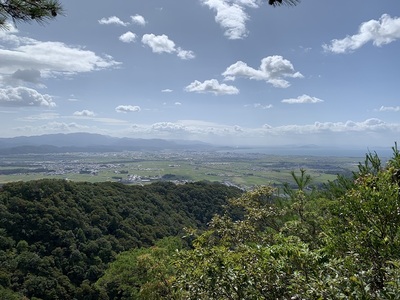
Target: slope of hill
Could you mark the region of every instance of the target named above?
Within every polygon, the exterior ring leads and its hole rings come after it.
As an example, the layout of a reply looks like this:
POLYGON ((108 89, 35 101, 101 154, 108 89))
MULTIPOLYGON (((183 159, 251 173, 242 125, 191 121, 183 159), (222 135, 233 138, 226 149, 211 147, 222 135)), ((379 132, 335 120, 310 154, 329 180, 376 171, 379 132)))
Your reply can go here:
MULTIPOLYGON (((184 227, 204 228, 214 213, 220 212, 227 199, 239 195, 241 191, 216 183, 201 182, 176 186, 171 183, 156 183, 145 186, 130 186, 107 182, 96 184, 71 182, 63 180, 41 180, 23 183, 17 182, 4 185, 0 190, 0 285, 10 293, 20 293, 29 298, 48 299, 100 299, 92 285, 103 273, 107 266, 119 252, 132 248, 152 245, 156 240, 168 236, 182 235, 184 227)), ((0 287, 0 299, 3 294, 0 287)))

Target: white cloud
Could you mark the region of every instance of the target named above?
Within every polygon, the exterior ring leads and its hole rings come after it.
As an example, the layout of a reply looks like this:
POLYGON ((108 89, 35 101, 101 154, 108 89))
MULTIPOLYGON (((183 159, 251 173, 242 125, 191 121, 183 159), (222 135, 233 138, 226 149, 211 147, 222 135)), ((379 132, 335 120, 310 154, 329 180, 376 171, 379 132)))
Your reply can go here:
POLYGON ((119 37, 119 40, 125 43, 128 43, 135 42, 136 38, 136 34, 131 32, 132 31, 129 31, 123 34, 119 37))
POLYGON ((133 16, 131 16, 132 23, 137 24, 143 26, 147 23, 146 22, 143 16, 137 14, 133 16))
POLYGON ((35 90, 25 87, 18 87, 12 88, 0 89, 0 106, 26 107, 37 106, 54 107, 57 105, 53 101, 52 97, 47 94, 41 94, 35 90))
POLYGON ((112 135, 118 135, 124 137, 160 138, 200 140, 221 145, 250 145, 269 146, 291 144, 303 145, 313 143, 323 146, 333 146, 360 147, 364 149, 384 145, 390 147, 393 143, 393 136, 400 134, 400 123, 387 123, 377 119, 369 119, 359 122, 350 120, 345 122, 316 122, 312 124, 275 126, 265 123, 259 127, 251 128, 238 125, 231 125, 195 120, 179 120, 175 122, 159 122, 151 124, 139 124, 119 123, 126 126, 123 130, 100 130, 99 128, 82 125, 73 122, 69 123, 53 122, 38 126, 29 126, 17 128, 7 128, 5 135, 11 133, 28 135, 61 132, 77 132, 81 131, 112 135))
POLYGON ((180 102, 175 102, 174 104, 178 106, 182 105, 182 103, 180 102))
POLYGON ((202 82, 196 80, 190 84, 184 89, 189 92, 206 93, 212 93, 216 95, 238 94, 239 90, 235 87, 224 84, 220 84, 217 79, 213 79, 209 80, 205 80, 202 84, 202 82))
POLYGON ((164 89, 160 91, 164 93, 170 93, 174 91, 171 89, 164 89))
POLYGON ((99 20, 98 19, 99 24, 105 25, 116 24, 114 25, 126 26, 130 24, 128 22, 124 22, 119 18, 115 16, 112 16, 107 18, 103 18, 99 20))
POLYGON ((241 61, 236 62, 227 68, 222 74, 225 78, 225 80, 234 80, 238 77, 242 77, 253 80, 263 80, 271 84, 275 87, 286 88, 290 86, 290 83, 283 78, 303 78, 302 74, 298 72, 295 72, 294 68, 291 62, 285 59, 281 56, 273 55, 275 56, 269 56, 262 59, 259 69, 255 69, 249 66, 245 63, 241 61))
POLYGON ((70 75, 83 72, 89 72, 118 66, 120 63, 115 61, 112 57, 106 55, 102 57, 98 56, 94 52, 75 46, 70 46, 60 42, 53 42, 49 41, 45 42, 16 36, 11 32, 0 35, 0 41, 7 43, 10 40, 5 37, 14 36, 14 41, 9 49, 0 48, 0 56, 2 59, 0 66, 0 74, 15 76, 26 81, 39 82, 39 77, 45 77, 63 75, 70 75))
POLYGON ((391 107, 389 106, 390 107, 385 106, 381 106, 379 110, 379 111, 383 112, 384 111, 388 111, 399 112, 400 110, 400 106, 391 107))
POLYGON ((134 112, 138 112, 142 109, 138 106, 126 105, 120 105, 115 108, 115 111, 121 113, 134 112))
POLYGON ((77 111, 73 113, 74 116, 85 117, 94 117, 96 115, 93 111, 87 110, 83 110, 81 111, 77 111))
POLYGON ((181 49, 179 46, 177 49, 175 44, 172 40, 171 41, 167 35, 164 35, 144 34, 142 38, 142 43, 150 47, 154 53, 176 53, 178 57, 185 60, 192 59, 195 57, 194 53, 191 51, 181 49))
POLYGON ((366 145, 371 146, 381 146, 385 144, 389 146, 393 143, 393 134, 400 134, 400 124, 392 123, 386 123, 378 119, 369 119, 359 122, 354 121, 338 122, 315 122, 314 124, 273 126, 269 124, 265 124, 255 128, 250 128, 237 125, 230 125, 207 122, 196 120, 181 120, 174 122, 161 122, 150 125, 142 125, 138 124, 130 128, 132 136, 150 136, 164 138, 180 138, 185 139, 200 140, 223 145, 262 145, 267 146, 292 143, 301 145, 311 143, 316 143, 320 145, 328 145, 332 146, 333 141, 337 145, 343 145, 352 147, 357 146, 366 147, 366 145), (355 145, 354 141, 358 141, 359 145, 355 145))
POLYGON ((324 101, 321 99, 304 94, 296 98, 283 99, 281 102, 283 103, 294 104, 314 103, 319 103, 324 101))
POLYGON ((175 123, 169 122, 159 122, 152 125, 151 128, 152 131, 171 132, 177 132, 184 131, 185 129, 185 127, 183 125, 175 123))
POLYGON ((245 11, 245 6, 254 8, 258 7, 260 0, 202 0, 202 3, 210 8, 216 12, 215 20, 221 27, 225 29, 225 35, 230 39, 242 39, 247 36, 246 21, 250 18, 245 11))
POLYGON ((400 39, 400 18, 397 17, 393 18, 387 14, 383 14, 378 21, 373 19, 363 23, 360 25, 358 33, 354 35, 345 37, 344 39, 334 39, 328 44, 323 45, 324 50, 335 53, 344 53, 355 50, 361 47, 367 43, 372 42, 376 46, 380 46, 391 43, 396 40, 400 39))
POLYGON ((177 51, 177 56, 182 59, 185 60, 189 60, 195 58, 195 55, 193 51, 187 50, 183 50, 180 48, 178 48, 177 51))
POLYGON ((259 103, 254 103, 253 106, 254 108, 261 109, 266 110, 264 109, 269 109, 273 108, 273 105, 272 104, 264 105, 263 105, 259 103))
POLYGON ((175 45, 173 41, 169 39, 167 35, 157 35, 159 36, 152 34, 144 34, 142 38, 142 43, 150 47, 154 53, 172 53, 176 52, 175 45))

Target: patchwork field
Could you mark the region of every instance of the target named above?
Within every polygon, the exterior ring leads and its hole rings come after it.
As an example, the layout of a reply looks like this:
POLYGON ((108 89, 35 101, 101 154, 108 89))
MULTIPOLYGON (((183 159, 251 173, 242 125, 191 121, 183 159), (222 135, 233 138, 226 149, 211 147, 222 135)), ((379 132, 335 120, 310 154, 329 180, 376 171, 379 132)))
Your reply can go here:
POLYGON ((81 153, 9 155, 0 157, 0 183, 16 181, 25 181, 43 178, 55 178, 79 181, 99 182, 106 181, 119 181, 129 184, 143 184, 158 180, 165 180, 182 182, 203 180, 224 182, 246 188, 256 185, 274 184, 279 185, 285 182, 291 182, 291 171, 297 171, 301 168, 306 169, 313 179, 314 184, 318 185, 335 179, 338 174, 348 175, 357 168, 358 162, 363 161, 362 157, 305 156, 289 155, 285 156, 256 153, 216 152, 188 152, 179 153, 165 152, 127 152, 105 153, 81 153))

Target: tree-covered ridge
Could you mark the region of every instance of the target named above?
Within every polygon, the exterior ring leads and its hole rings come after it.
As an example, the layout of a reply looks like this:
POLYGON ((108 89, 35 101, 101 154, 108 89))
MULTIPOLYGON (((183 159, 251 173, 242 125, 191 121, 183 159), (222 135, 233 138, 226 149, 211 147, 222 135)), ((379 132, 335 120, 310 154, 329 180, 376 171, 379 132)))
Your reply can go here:
POLYGON ((228 209, 236 208, 243 213, 233 217, 229 210, 212 218, 208 230, 199 233, 195 230, 187 232, 192 236, 191 249, 185 249, 175 246, 176 252, 169 251, 173 241, 165 241, 156 247, 125 252, 111 265, 96 285, 110 299, 295 299, 400 299, 400 153, 395 145, 392 158, 384 167, 376 154, 368 154, 364 163, 360 163, 358 172, 351 178, 341 177, 318 190, 312 187, 312 179, 303 171, 291 173, 298 188, 290 189, 288 184, 281 193, 268 185, 229 200, 228 209), (135 274, 143 274, 140 278, 135 274))
POLYGON ((170 183, 157 183, 145 186, 130 186, 106 182, 98 184, 80 183, 61 180, 42 180, 37 181, 9 183, 3 186, 0 192, 0 283, 4 293, 18 292, 29 298, 34 297, 41 299, 92 299, 99 299, 100 295, 93 285, 119 252, 134 248, 151 246, 162 237, 182 235, 184 227, 203 228, 215 213, 220 212, 227 198, 239 195, 241 191, 216 183, 199 182, 183 185, 177 185, 170 183))
POLYGON ((399 299, 400 280, 400 155, 396 144, 393 148, 393 156, 384 166, 376 154, 370 153, 352 177, 339 177, 322 188, 313 187, 311 178, 305 170, 291 172, 294 184, 287 183, 281 191, 267 185, 246 193, 215 183, 202 182, 183 185, 159 183, 141 187, 131 187, 113 183, 94 184, 47 180, 4 185, 0 194, 1 203, 0 218, 0 299, 19 299, 23 296, 29 299, 223 299, 399 299))

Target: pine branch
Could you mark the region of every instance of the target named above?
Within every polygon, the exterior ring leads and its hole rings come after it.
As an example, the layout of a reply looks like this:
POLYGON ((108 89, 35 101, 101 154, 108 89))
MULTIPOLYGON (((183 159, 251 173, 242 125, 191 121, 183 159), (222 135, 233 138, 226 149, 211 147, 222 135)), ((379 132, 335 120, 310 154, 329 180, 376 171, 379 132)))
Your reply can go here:
POLYGON ((7 19, 11 19, 14 23, 19 22, 30 22, 33 20, 39 23, 42 23, 55 18, 57 16, 63 13, 62 7, 58 0, 0 0, 0 28, 6 26, 7 19))
POLYGON ((270 5, 274 6, 274 7, 283 5, 290 6, 294 6, 300 3, 300 0, 269 0, 268 3, 270 5))

